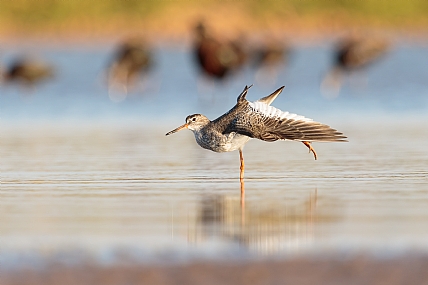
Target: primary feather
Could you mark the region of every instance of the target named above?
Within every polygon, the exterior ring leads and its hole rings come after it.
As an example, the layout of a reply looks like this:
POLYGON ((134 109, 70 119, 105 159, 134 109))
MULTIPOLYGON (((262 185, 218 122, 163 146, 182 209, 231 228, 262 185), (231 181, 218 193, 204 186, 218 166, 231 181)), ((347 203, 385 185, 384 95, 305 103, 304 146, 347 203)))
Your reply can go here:
POLYGON ((260 101, 252 102, 247 101, 244 112, 237 112, 237 115, 225 131, 227 132, 233 130, 240 134, 266 141, 286 140, 309 141, 325 142, 346 141, 346 137, 341 133, 327 125, 317 122, 303 116, 283 111, 260 101))

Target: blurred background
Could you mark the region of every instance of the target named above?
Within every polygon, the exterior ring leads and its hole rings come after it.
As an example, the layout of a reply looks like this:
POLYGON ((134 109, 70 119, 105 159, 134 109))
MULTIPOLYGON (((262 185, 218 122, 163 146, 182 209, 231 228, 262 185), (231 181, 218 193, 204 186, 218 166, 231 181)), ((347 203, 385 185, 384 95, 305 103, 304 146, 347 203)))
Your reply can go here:
POLYGON ((376 29, 393 31, 397 33, 416 36, 418 32, 426 33, 427 18, 427 2, 422 0, 380 2, 372 0, 356 1, 265 1, 261 3, 257 1, 165 1, 161 2, 149 1, 90 1, 63 1, 45 0, 36 2, 23 0, 21 1, 5 2, 1 4, 1 33, 3 39, 15 40, 20 37, 29 38, 36 40, 53 39, 73 41, 77 40, 104 41, 115 36, 122 36, 135 33, 145 33, 157 40, 176 41, 181 42, 188 36, 189 26, 194 21, 202 17, 209 19, 210 23, 225 34, 233 34, 240 32, 258 33, 267 31, 288 34, 293 38, 311 40, 310 36, 319 39, 327 35, 335 35, 339 32, 346 32, 354 28, 376 29))
MULTIPOLYGON (((0 97, 1 115, 0 270, 0 284, 56 284, 67 275, 71 284, 90 284, 94 278, 73 279, 67 270, 86 270, 84 265, 114 267, 119 264, 145 267, 227 260, 235 264, 264 260, 287 262, 302 259, 332 264, 342 257, 352 261, 351 272, 358 272, 360 255, 366 267, 385 266, 398 274, 392 283, 411 279, 423 285, 428 247, 428 171, 428 152, 425 147, 428 137, 428 2, 423 0, 393 1, 362 0, 358 1, 141 1, 21 0, 0 2, 0 97), (238 153, 213 153, 200 148, 189 131, 165 137, 165 133, 181 125, 188 114, 201 113, 213 119, 230 110, 244 86, 252 84, 247 100, 254 101, 285 85, 285 89, 272 106, 311 118, 336 128, 350 138, 348 143, 314 144, 320 159, 316 161, 299 143, 250 141, 245 149, 246 171, 244 204, 240 195, 238 153), (415 266, 406 267, 406 260, 413 260, 415 266)), ((322 276, 334 276, 339 283, 347 281, 346 275, 334 275, 337 265, 311 275, 316 281, 322 276)), ((146 284, 176 284, 172 280, 160 282, 154 272, 146 284)), ((117 271, 113 281, 127 275, 117 271)), ((279 269, 272 276, 287 274, 279 269)), ((102 270, 90 274, 105 276, 102 270)), ((247 283, 245 278, 233 284, 247 283)), ((187 275, 197 274, 190 268, 187 275)), ((261 263, 255 272, 267 264, 261 263)))

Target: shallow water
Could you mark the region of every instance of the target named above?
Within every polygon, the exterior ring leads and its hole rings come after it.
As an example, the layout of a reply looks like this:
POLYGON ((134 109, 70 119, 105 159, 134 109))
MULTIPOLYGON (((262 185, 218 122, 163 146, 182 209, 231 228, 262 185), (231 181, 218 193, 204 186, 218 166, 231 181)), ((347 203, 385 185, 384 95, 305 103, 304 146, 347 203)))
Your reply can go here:
POLYGON ((188 131, 165 137, 166 132, 182 124, 186 115, 197 112, 206 113, 212 118, 228 110, 244 85, 254 82, 254 73, 248 70, 224 85, 205 90, 214 95, 198 95, 198 83, 186 52, 178 50, 160 50, 152 84, 142 95, 136 92, 120 103, 111 102, 101 82, 96 80, 108 56, 108 50, 40 50, 44 55, 62 68, 56 80, 43 84, 30 93, 15 86, 0 87, 2 111, 1 135, 2 181, 0 196, 0 255, 3 260, 12 260, 15 255, 25 252, 47 255, 75 251, 109 261, 121 251, 137 259, 178 256, 205 256, 293 254, 322 251, 363 250, 428 250, 428 150, 426 146, 428 131, 426 124, 428 117, 428 48, 401 44, 387 58, 367 70, 368 86, 362 89, 354 89, 346 84, 337 100, 329 100, 319 94, 319 80, 328 66, 328 47, 303 47, 295 52, 295 57, 288 67, 281 73, 275 86, 253 86, 247 99, 255 100, 285 83, 288 87, 273 105, 279 108, 308 116, 337 128, 349 137, 349 143, 314 143, 320 160, 315 161, 302 144, 294 142, 267 143, 253 140, 245 147, 245 206, 240 202, 239 157, 237 152, 219 154, 201 149, 188 131), (167 67, 180 66, 180 71, 167 67))

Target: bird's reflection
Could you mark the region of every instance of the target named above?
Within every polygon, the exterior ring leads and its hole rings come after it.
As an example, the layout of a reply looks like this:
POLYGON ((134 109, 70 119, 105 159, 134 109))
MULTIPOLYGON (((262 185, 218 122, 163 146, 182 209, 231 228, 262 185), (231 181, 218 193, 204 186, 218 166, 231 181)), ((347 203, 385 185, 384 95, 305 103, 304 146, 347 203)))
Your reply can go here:
POLYGON ((274 253, 283 250, 296 250, 311 244, 315 237, 314 227, 316 223, 332 221, 338 218, 331 211, 324 208, 319 208, 317 204, 318 198, 317 189, 308 195, 303 201, 286 201, 285 204, 279 201, 265 201, 261 202, 252 200, 245 203, 242 199, 238 199, 234 196, 220 195, 212 195, 206 196, 201 199, 199 212, 194 240, 196 242, 215 237, 228 241, 236 242, 248 249, 263 253, 274 253))

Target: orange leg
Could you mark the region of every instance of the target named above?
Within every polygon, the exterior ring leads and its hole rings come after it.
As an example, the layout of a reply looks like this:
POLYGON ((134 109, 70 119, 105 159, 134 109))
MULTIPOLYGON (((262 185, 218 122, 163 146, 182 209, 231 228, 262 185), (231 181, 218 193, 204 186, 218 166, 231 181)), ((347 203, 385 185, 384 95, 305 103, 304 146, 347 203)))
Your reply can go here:
POLYGON ((303 144, 307 147, 308 147, 309 151, 309 153, 312 152, 314 156, 314 159, 317 160, 317 156, 316 152, 312 146, 311 146, 310 142, 306 141, 302 141, 303 144))
POLYGON ((243 153, 241 149, 239 149, 240 161, 240 181, 243 181, 244 175, 244 167, 245 169, 244 162, 243 153))

